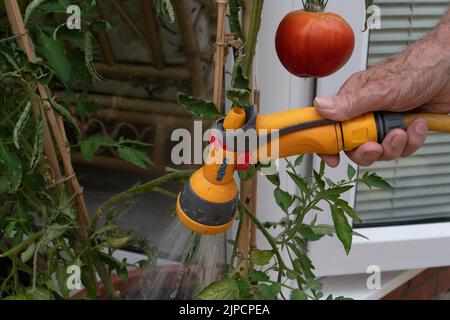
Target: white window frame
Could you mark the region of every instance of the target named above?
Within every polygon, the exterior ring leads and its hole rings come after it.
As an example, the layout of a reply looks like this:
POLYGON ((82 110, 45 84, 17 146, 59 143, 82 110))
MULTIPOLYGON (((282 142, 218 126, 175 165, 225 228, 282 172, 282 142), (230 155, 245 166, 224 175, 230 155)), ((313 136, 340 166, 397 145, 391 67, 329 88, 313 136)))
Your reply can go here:
MULTIPOLYGON (((434 223, 366 228, 357 229, 358 232, 366 236, 369 240, 354 236, 351 253, 346 255, 342 246, 337 239, 328 237, 310 244, 310 256, 316 268, 316 274, 320 277, 366 273, 369 266, 374 265, 379 266, 382 272, 417 269, 450 265, 450 254, 448 250, 450 246, 450 222, 434 223)), ((353 27, 356 38, 356 45, 354 55, 346 66, 333 76, 318 81, 317 96, 333 96, 350 75, 366 68, 369 36, 368 32, 362 33, 364 22, 364 1, 343 0, 329 0, 328 10, 336 12, 343 16, 353 27)), ((343 154, 341 164, 337 169, 327 169, 326 174, 329 179, 346 179, 347 166, 352 162, 343 154)), ((329 209, 318 216, 318 223, 333 224, 329 209)), ((354 207, 356 191, 354 189, 343 196, 354 207)), ((317 170, 321 161, 319 157, 314 156, 313 165, 317 170)))

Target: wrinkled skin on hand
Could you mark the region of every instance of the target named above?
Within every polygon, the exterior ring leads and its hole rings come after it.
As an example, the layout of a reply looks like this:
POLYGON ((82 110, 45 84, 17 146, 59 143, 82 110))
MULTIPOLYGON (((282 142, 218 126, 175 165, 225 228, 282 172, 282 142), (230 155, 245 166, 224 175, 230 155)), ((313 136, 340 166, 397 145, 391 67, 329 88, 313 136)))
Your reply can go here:
MULTIPOLYGON (((357 73, 348 79, 335 97, 317 97, 314 103, 319 113, 323 116, 332 120, 343 121, 351 119, 365 113, 375 111, 390 111, 394 112, 417 111, 449 114, 450 110, 450 38, 446 37, 440 37, 440 31, 450 34, 450 21, 442 25, 425 38, 405 51, 365 71, 357 73)), ((351 152, 347 153, 350 158, 359 165, 368 166, 379 160, 391 160, 401 157, 408 157, 415 153, 424 143, 428 132, 427 124, 425 120, 418 119, 411 124, 406 131, 399 129, 393 131, 385 139, 381 145, 377 143, 368 143, 351 152)), ((339 164, 339 155, 323 155, 324 160, 333 168, 339 164)))

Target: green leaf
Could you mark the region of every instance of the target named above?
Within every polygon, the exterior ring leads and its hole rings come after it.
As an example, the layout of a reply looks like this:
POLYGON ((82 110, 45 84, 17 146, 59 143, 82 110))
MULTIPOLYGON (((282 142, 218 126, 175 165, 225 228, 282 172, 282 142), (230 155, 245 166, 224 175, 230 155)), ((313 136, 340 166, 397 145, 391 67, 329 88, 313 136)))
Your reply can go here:
POLYGON ((42 54, 46 59, 49 65, 59 79, 66 85, 70 82, 70 77, 72 68, 71 61, 67 57, 63 41, 55 40, 51 38, 46 36, 43 32, 39 32, 37 36, 38 41, 39 45, 39 49, 42 54))
POLYGON ((19 148, 20 150, 19 138, 27 122, 30 117, 31 111, 31 102, 29 101, 26 105, 23 112, 21 114, 14 128, 13 133, 13 138, 14 144, 18 150, 19 148))
POLYGON ((325 183, 322 179, 321 175, 315 170, 313 170, 313 174, 316 182, 320 189, 321 190, 323 191, 325 187, 325 183))
POLYGON ((348 165, 347 174, 349 180, 353 180, 353 179, 356 175, 356 170, 352 165, 348 165))
POLYGON ((217 108, 214 103, 206 101, 186 95, 182 93, 178 93, 178 103, 184 107, 188 111, 195 116, 199 117, 205 120, 216 120, 224 116, 218 112, 217 108))
POLYGON ((37 165, 40 161, 42 159, 43 153, 43 143, 44 127, 44 123, 42 119, 40 119, 36 118, 35 123, 36 121, 35 128, 35 139, 33 145, 33 152, 31 156, 30 161, 29 172, 33 172, 37 165))
POLYGON ((92 45, 93 37, 90 32, 85 32, 84 35, 84 52, 85 64, 88 71, 91 76, 96 79, 101 81, 105 81, 105 79, 100 75, 97 72, 94 65, 94 57, 92 45))
POLYGON ((295 198, 293 197, 288 193, 284 191, 279 188, 276 188, 274 192, 275 199, 279 207, 286 213, 288 213, 289 208, 294 204, 295 198))
POLYGON ((44 234, 40 242, 40 245, 43 246, 48 244, 54 240, 59 238, 72 227, 68 224, 63 225, 57 224, 52 224, 45 229, 44 234))
POLYGON ((252 289, 248 281, 241 277, 240 277, 236 279, 236 282, 239 288, 239 295, 241 299, 249 297, 251 294, 251 289, 252 289))
POLYGON ((323 191, 322 192, 323 196, 328 199, 330 200, 339 198, 341 195, 350 190, 353 189, 353 186, 335 186, 323 191))
POLYGON ((30 260, 33 256, 36 249, 36 244, 34 243, 32 243, 27 249, 20 254, 20 258, 23 263, 25 263, 30 260))
POLYGON ((280 186, 281 182, 280 183, 280 178, 278 174, 274 175, 266 175, 266 178, 273 184, 278 187, 280 186))
POLYGON ((98 252, 98 255, 101 260, 108 265, 110 271, 115 271, 120 278, 125 282, 129 281, 128 280, 128 271, 126 263, 120 261, 108 254, 102 252, 98 252))
POLYGON ((309 188, 307 182, 302 178, 288 171, 288 174, 295 184, 299 187, 302 192, 306 194, 309 192, 309 188))
POLYGON ((308 300, 309 298, 307 294, 298 289, 294 289, 293 291, 292 289, 290 300, 308 300))
POLYGON ((69 110, 68 110, 63 106, 58 103, 53 99, 49 99, 50 103, 54 110, 56 110, 63 118, 68 124, 70 124, 73 129, 75 129, 77 136, 80 136, 81 132, 81 130, 76 119, 72 115, 69 110))
POLYGON ((104 147, 116 147, 118 146, 118 142, 108 137, 104 136, 94 135, 96 136, 91 136, 87 139, 80 142, 79 141, 79 146, 81 150, 81 153, 86 161, 91 161, 94 155, 98 150, 99 148, 104 147))
POLYGON ((244 5, 244 1, 242 0, 230 0, 229 3, 229 12, 230 10, 229 19, 230 29, 232 33, 236 34, 241 40, 243 42, 245 42, 245 38, 240 21, 240 12, 242 7, 243 9, 244 5))
POLYGON ((119 147, 117 151, 119 155, 122 159, 127 161, 133 164, 138 167, 145 169, 147 168, 149 164, 153 164, 149 157, 145 152, 135 149, 127 147, 119 147))
POLYGON ((252 260, 256 265, 263 266, 268 264, 271 260, 274 255, 274 252, 271 250, 253 250, 250 252, 250 256, 252 260))
POLYGON ((354 210, 348 203, 348 202, 342 199, 339 199, 335 201, 335 204, 344 210, 344 211, 353 221, 357 223, 361 223, 362 222, 354 210))
POLYGON ((343 209, 340 208, 332 204, 330 207, 335 228, 337 236, 343 245, 345 250, 348 255, 351 248, 353 235, 352 228, 349 224, 347 219, 344 213, 343 209))
POLYGON ((382 178, 376 174, 374 173, 365 173, 361 179, 359 180, 368 186, 370 188, 378 188, 384 190, 391 190, 392 186, 382 178))
POLYGON ((270 277, 265 273, 261 271, 251 270, 248 273, 248 274, 252 281, 254 281, 265 282, 270 280, 270 277))
POLYGON ((103 32, 108 30, 112 28, 110 23, 108 21, 104 20, 98 20, 90 23, 90 25, 93 31, 96 32, 103 32))
POLYGON ((33 0, 27 7, 25 11, 24 23, 26 26, 28 22, 31 15, 37 7, 44 3, 44 2, 48 0, 33 0))
POLYGON ((22 164, 19 158, 14 154, 9 153, 9 152, 3 143, 0 142, 0 162, 2 169, 2 173, 6 176, 9 181, 9 188, 10 192, 15 192, 19 187, 21 183, 22 179, 22 164))
POLYGON ((270 285, 262 284, 258 284, 256 287, 261 295, 258 298, 265 300, 276 300, 278 295, 281 291, 281 284, 277 283, 275 283, 270 285))
POLYGON ((296 167, 300 166, 303 162, 304 158, 304 155, 302 155, 298 157, 295 161, 294 166, 296 167))
POLYGON ((319 175, 322 177, 324 176, 326 167, 326 164, 324 160, 321 160, 320 167, 319 175))
POLYGON ((196 298, 200 300, 233 300, 239 298, 239 288, 235 280, 226 279, 225 280, 214 282, 212 283, 198 294, 196 298))
POLYGON ((241 106, 247 106, 249 102, 250 96, 250 91, 245 89, 232 88, 232 89, 227 90, 226 96, 234 105, 241 106))
POLYGON ((172 5, 171 0, 153 0, 158 14, 162 15, 168 19, 171 24, 175 21, 175 12, 172 5))

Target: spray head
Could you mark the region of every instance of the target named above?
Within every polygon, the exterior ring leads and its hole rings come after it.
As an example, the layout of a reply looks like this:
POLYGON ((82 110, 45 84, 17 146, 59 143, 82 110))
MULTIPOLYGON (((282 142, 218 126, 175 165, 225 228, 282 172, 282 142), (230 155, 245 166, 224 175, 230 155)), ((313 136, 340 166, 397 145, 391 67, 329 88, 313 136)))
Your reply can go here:
MULTIPOLYGON (((237 185, 233 177, 236 166, 236 152, 233 150, 227 150, 224 142, 212 139, 211 142, 209 155, 207 163, 200 169, 194 173, 179 195, 176 208, 178 216, 183 224, 194 232, 211 235, 224 233, 230 228, 234 221, 236 215, 238 203, 238 190, 237 185)), ((216 129, 223 130, 227 130, 238 129, 244 126, 247 118, 246 113, 242 108, 233 108, 224 119, 219 120, 216 125, 216 129)))

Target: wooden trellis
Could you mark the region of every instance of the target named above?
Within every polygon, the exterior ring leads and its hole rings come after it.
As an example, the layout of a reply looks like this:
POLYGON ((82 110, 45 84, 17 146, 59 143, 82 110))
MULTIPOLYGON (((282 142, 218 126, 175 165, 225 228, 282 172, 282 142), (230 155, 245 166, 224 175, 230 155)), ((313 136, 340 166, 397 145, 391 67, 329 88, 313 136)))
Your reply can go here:
MULTIPOLYGON (((33 112, 37 115, 42 117, 44 124, 44 152, 49 162, 53 174, 54 184, 64 186, 67 182, 72 190, 77 205, 78 219, 86 234, 89 227, 89 217, 83 194, 83 189, 79 183, 72 165, 69 145, 61 116, 55 114, 49 102, 49 95, 45 86, 41 83, 32 83, 33 88, 37 91, 41 99, 40 101, 33 100, 33 112), (60 158, 63 165, 60 169, 58 157, 60 158)), ((36 62, 36 57, 33 44, 26 30, 17 0, 4 0, 5 6, 12 32, 22 50, 26 53, 27 57, 30 62, 36 62)))
MULTIPOLYGON (((95 63, 96 70, 105 78, 123 82, 135 79, 142 79, 156 84, 168 82, 178 84, 182 83, 191 85, 191 95, 208 98, 209 90, 203 68, 204 64, 212 64, 213 60, 212 49, 211 54, 206 56, 200 52, 192 13, 187 1, 173 1, 180 40, 180 47, 187 62, 180 64, 170 63, 165 55, 161 33, 162 23, 157 15, 153 0, 136 0, 132 2, 133 8, 138 5, 143 19, 136 19, 121 1, 97 1, 98 10, 104 15, 104 11, 113 10, 115 14, 126 27, 129 33, 139 40, 147 54, 151 59, 151 63, 133 63, 125 62, 119 59, 113 47, 111 36, 108 32, 100 32, 95 34, 99 44, 100 59, 95 63)), ((170 141, 170 134, 174 129, 181 128, 193 130, 192 116, 175 102, 163 101, 151 97, 135 96, 134 91, 118 93, 108 89, 107 92, 96 92, 90 95, 91 99, 100 103, 104 108, 93 116, 88 117, 86 121, 80 120, 82 132, 86 134, 95 130, 100 134, 113 137, 123 128, 129 128, 128 132, 134 135, 130 138, 141 139, 154 145, 150 157, 159 166, 149 168, 148 172, 161 173, 166 165, 171 165, 168 159, 168 148, 170 141)), ((90 164, 113 168, 142 171, 115 157, 113 149, 107 149, 109 155, 100 151, 92 160, 90 164)), ((195 0, 212 20, 217 17, 217 11, 213 0, 195 0)), ((56 90, 54 96, 61 100, 64 96, 64 92, 56 90)), ((85 162, 80 154, 74 154, 73 158, 77 162, 85 162)))

